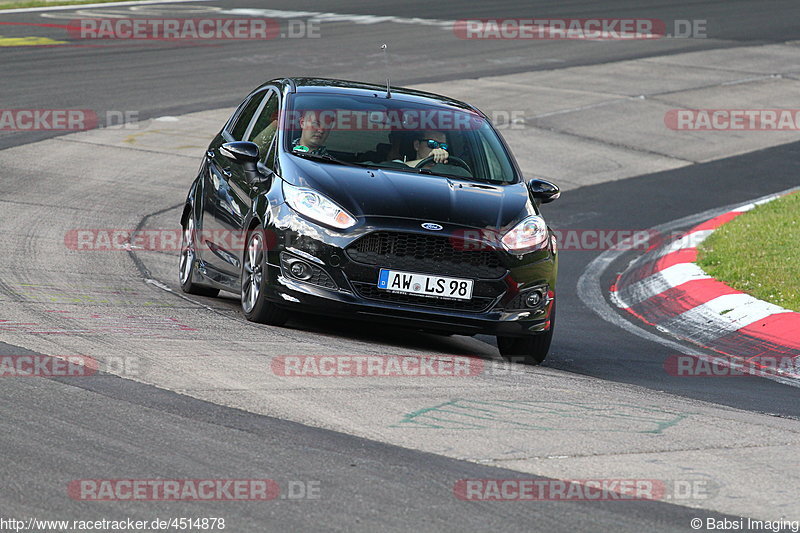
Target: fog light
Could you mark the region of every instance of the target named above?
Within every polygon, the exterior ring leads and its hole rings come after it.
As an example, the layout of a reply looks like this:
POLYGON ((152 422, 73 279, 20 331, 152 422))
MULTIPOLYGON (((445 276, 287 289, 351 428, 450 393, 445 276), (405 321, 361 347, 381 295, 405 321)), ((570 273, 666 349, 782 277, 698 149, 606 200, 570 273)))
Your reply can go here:
POLYGON ((534 290, 527 296, 525 301, 527 306, 532 308, 537 306, 541 303, 542 299, 542 295, 540 291, 534 290))
POLYGON ((291 264, 290 269, 291 275, 299 279, 304 280, 309 279, 312 275, 312 269, 306 264, 300 261, 296 261, 291 264))

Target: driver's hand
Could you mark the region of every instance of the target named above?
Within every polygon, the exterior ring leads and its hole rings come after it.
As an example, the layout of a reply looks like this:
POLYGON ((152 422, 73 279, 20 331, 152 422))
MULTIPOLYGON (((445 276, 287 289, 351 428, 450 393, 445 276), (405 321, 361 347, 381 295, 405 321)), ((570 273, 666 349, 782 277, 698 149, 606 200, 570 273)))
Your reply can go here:
POLYGON ((433 161, 438 164, 446 164, 448 160, 449 154, 447 151, 441 148, 434 148, 429 155, 433 157, 433 161))

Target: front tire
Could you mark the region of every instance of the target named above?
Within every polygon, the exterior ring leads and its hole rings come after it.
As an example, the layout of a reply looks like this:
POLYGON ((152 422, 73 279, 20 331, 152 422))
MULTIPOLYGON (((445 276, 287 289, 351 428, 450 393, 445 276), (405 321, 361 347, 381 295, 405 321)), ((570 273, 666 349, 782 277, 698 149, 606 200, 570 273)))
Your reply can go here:
POLYGON ((182 234, 181 249, 179 267, 179 278, 182 291, 188 294, 212 297, 218 296, 219 289, 209 287, 201 286, 193 282, 194 269, 196 261, 195 240, 195 225, 193 216, 191 212, 182 228, 182 234))
POLYGON ((531 365, 539 365, 544 361, 549 351, 552 339, 555 323, 556 310, 554 300, 550 316, 550 329, 546 332, 529 336, 516 338, 514 337, 497 337, 497 343, 499 351, 504 358, 512 362, 520 361, 524 364, 531 365))
POLYGON ((288 318, 288 314, 284 309, 280 309, 266 299, 266 277, 267 263, 266 258, 267 252, 263 232, 255 229, 248 234, 247 245, 242 264, 241 283, 241 301, 242 309, 247 320, 270 325, 279 326, 284 325, 288 318))

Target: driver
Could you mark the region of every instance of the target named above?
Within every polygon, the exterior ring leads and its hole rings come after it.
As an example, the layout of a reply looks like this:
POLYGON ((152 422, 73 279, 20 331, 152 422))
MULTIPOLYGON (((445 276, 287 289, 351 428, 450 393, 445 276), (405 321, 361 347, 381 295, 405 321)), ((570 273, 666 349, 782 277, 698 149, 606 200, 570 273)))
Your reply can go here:
POLYGON ((416 159, 411 161, 393 160, 396 162, 401 162, 411 167, 415 167, 422 160, 432 156, 433 158, 430 164, 447 164, 449 155, 448 150, 447 139, 444 132, 432 130, 425 130, 418 138, 413 141, 413 145, 416 155, 416 159))
POLYGON ((333 125, 332 119, 325 121, 322 116, 322 112, 311 110, 305 111, 300 119, 301 136, 292 142, 292 151, 304 152, 316 155, 324 155, 328 153, 325 144, 333 125))

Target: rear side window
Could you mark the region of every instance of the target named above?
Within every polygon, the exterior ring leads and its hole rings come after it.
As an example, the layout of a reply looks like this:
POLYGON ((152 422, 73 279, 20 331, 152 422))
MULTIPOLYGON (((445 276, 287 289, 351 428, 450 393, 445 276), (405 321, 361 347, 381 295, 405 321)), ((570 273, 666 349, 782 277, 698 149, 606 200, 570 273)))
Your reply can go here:
POLYGON ((271 91, 249 133, 246 140, 253 142, 258 145, 260 153, 262 157, 262 161, 266 161, 266 156, 274 138, 277 132, 279 99, 276 93, 271 91))
POLYGON ((253 96, 244 106, 244 107, 230 128, 230 132, 234 140, 238 141, 242 140, 249 124, 265 95, 266 93, 262 92, 253 96))

